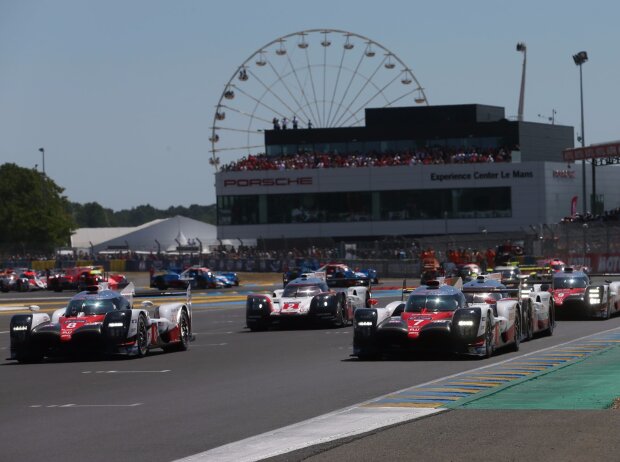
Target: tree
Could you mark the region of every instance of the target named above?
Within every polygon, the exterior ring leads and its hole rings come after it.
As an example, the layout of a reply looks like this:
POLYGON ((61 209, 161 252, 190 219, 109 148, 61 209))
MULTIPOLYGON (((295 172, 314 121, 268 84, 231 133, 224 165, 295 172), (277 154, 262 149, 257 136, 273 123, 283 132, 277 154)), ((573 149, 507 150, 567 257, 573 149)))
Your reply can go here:
POLYGON ((114 213, 111 209, 107 209, 96 202, 90 202, 85 204, 71 203, 72 215, 75 222, 79 228, 89 228, 108 227, 115 226, 114 213))
POLYGON ((2 203, 0 207, 0 251, 19 253, 30 252, 49 252, 60 246, 65 246, 69 244, 72 231, 75 227, 71 215, 70 205, 66 197, 62 195, 64 189, 57 185, 53 180, 34 169, 23 168, 11 163, 0 165, 0 199, 2 203))

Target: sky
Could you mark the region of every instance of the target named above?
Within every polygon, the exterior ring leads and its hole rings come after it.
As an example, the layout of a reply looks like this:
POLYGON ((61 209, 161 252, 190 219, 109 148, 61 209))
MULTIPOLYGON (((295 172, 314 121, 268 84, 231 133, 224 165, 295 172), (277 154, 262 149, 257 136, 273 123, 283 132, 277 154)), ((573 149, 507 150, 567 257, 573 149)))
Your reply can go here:
MULTIPOLYGON (((71 202, 97 202, 116 211, 146 204, 159 208, 215 203, 214 173, 209 143, 216 107, 229 80, 253 53, 279 37, 310 29, 338 29, 366 37, 388 49, 411 69, 432 105, 478 103, 505 107, 507 117, 517 114, 523 55, 514 49, 518 41, 527 43, 527 69, 524 120, 545 123, 555 110, 555 123, 573 126, 580 132, 579 72, 571 55, 586 49, 590 60, 583 65, 585 144, 620 140, 620 40, 617 33, 620 3, 615 0, 594 0, 586 4, 571 0, 467 0, 404 1, 388 0, 323 1, 151 0, 0 0, 0 163, 12 162, 24 167, 42 169, 43 158, 39 148, 44 147, 46 174, 62 187, 71 202)), ((235 159, 222 152, 223 164, 235 159)))

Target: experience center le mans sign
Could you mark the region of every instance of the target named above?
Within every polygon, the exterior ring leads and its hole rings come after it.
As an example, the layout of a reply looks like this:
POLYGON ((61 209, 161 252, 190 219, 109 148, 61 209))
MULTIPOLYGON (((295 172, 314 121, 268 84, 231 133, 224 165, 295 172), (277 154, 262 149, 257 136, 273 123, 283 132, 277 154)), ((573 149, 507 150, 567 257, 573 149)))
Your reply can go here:
POLYGON ((430 173, 430 181, 440 181, 438 182, 449 181, 476 180, 486 180, 507 179, 516 178, 520 179, 525 178, 533 178, 534 176, 533 171, 513 170, 511 171, 489 172, 483 172, 475 171, 472 173, 445 173, 447 174, 430 173))

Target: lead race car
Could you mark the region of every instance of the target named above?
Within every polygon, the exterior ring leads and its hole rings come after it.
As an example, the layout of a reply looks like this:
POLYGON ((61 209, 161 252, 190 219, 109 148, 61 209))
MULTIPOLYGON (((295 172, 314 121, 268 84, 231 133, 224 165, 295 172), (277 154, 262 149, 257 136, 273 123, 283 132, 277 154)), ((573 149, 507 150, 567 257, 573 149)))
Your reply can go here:
POLYGON ((139 357, 145 356, 151 348, 161 348, 165 350, 187 350, 192 339, 192 324, 191 291, 187 289, 185 301, 166 303, 156 306, 150 301, 144 301, 140 307, 134 307, 133 299, 134 291, 132 282, 121 293, 108 289, 106 284, 90 287, 72 298, 66 307, 55 311, 50 319, 48 314, 38 312, 38 306, 30 306, 32 314, 19 314, 12 317, 10 323, 10 359, 22 362, 39 362, 45 357, 92 353, 118 354, 139 357), (148 309, 154 307, 154 317, 149 316, 148 309))
POLYGON ((431 281, 411 291, 407 300, 392 302, 383 308, 360 309, 355 312, 353 354, 360 359, 380 358, 384 353, 427 350, 455 353, 489 358, 497 348, 509 346, 518 351, 523 334, 522 330, 521 305, 518 299, 509 297, 505 286, 489 282, 483 287, 462 288, 462 281, 459 277, 452 286, 439 280, 431 281))
POLYGON ((331 323, 337 327, 342 327, 352 322, 355 310, 366 306, 370 298, 370 287, 356 286, 339 289, 329 288, 324 271, 304 274, 288 283, 284 289, 275 290, 271 295, 259 294, 251 294, 247 296, 246 307, 246 321, 247 327, 254 331, 267 329, 271 324, 289 321, 321 321, 331 323))

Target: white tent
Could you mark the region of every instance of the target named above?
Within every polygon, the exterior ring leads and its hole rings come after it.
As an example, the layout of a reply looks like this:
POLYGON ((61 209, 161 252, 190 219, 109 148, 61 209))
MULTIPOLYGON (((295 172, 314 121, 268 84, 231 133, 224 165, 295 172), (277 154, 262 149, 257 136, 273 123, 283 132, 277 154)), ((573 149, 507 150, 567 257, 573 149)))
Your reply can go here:
POLYGON ((217 227, 213 225, 182 216, 176 216, 171 218, 155 220, 134 228, 86 228, 78 229, 72 236, 72 247, 78 250, 92 250, 96 253, 110 249, 127 249, 132 251, 149 252, 176 252, 179 248, 184 249, 194 248, 198 251, 208 252, 209 247, 220 245, 231 245, 236 247, 241 244, 249 246, 256 246, 256 240, 218 240, 217 235, 217 227))

